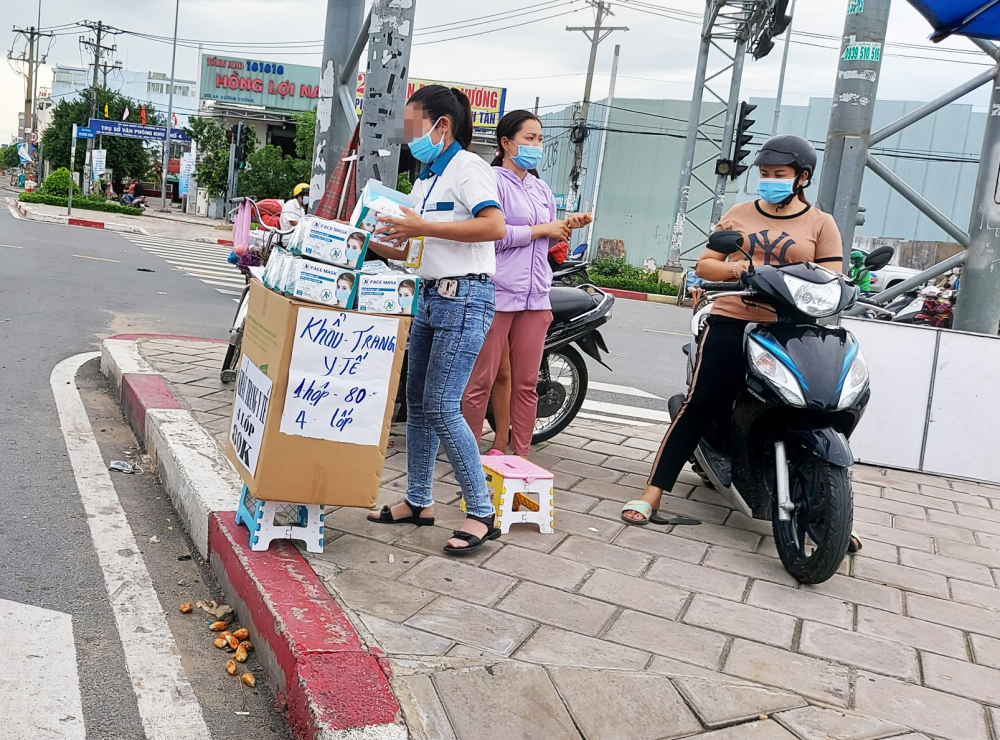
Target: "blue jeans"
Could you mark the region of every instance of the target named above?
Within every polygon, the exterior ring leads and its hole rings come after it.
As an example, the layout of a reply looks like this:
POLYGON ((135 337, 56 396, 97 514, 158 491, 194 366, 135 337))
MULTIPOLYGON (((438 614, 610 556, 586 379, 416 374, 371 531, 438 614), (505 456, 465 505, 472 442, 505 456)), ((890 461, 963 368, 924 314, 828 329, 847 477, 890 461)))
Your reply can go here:
POLYGON ((440 440, 444 447, 462 491, 468 514, 484 517, 495 512, 486 484, 476 438, 462 415, 462 398, 476 360, 493 319, 495 306, 494 286, 490 280, 460 279, 455 297, 445 297, 438 293, 438 281, 422 281, 418 309, 410 331, 407 388, 407 453, 408 483, 406 502, 416 509, 434 505, 432 490, 434 466, 440 440))

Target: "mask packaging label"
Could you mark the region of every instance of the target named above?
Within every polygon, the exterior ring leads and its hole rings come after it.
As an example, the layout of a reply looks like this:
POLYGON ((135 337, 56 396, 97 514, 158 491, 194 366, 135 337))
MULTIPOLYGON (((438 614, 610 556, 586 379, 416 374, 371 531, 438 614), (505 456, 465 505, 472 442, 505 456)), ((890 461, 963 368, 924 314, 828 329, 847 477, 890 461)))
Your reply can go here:
POLYGON ((301 238, 296 239, 297 254, 322 262, 352 269, 359 269, 363 263, 370 235, 365 231, 341 222, 322 219, 313 217, 301 232, 301 238))
POLYGON ((404 272, 392 271, 379 274, 360 274, 358 278, 359 285, 358 294, 358 310, 364 312, 412 315, 416 314, 419 288, 419 278, 404 272))
POLYGON ((357 282, 357 276, 353 271, 304 259, 292 258, 285 293, 293 298, 351 310, 354 304, 357 282))
POLYGON ((405 266, 416 269, 420 267, 422 261, 422 257, 424 246, 424 237, 416 237, 409 240, 405 262, 405 266))

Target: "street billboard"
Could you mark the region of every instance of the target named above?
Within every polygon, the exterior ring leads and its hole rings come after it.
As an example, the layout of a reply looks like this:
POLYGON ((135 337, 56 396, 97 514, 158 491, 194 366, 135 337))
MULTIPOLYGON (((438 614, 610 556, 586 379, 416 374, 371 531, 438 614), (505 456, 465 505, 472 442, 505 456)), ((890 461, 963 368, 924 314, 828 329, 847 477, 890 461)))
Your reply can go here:
MULTIPOLYGON (((163 141, 166 137, 167 127, 137 124, 124 121, 119 121, 100 119, 89 119, 87 130, 90 135, 82 138, 94 138, 94 134, 123 138, 140 139, 154 141, 163 141)), ((171 128, 170 133, 171 142, 180 143, 188 143, 192 140, 178 128, 171 128)), ((78 134, 84 130, 79 128, 78 134)))
MULTIPOLYGON (((296 112, 315 108, 319 96, 320 68, 276 62, 203 54, 201 60, 200 99, 262 107, 278 111, 296 112)), ((493 131, 504 111, 506 89, 463 83, 449 83, 411 77, 408 82, 407 98, 417 89, 432 84, 440 84, 461 89, 470 99, 472 104, 475 130, 488 132, 493 131)), ((358 73, 355 100, 357 112, 361 113, 364 91, 365 73, 358 73)))

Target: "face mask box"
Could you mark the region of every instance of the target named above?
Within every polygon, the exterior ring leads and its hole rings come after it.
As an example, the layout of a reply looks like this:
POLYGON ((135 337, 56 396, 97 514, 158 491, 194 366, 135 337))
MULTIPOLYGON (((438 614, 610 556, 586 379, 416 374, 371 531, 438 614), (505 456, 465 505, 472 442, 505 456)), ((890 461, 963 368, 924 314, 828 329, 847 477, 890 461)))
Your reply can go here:
POLYGON ((284 288, 284 294, 297 300, 308 301, 339 308, 351 309, 355 302, 357 282, 357 276, 350 270, 299 258, 292 258, 284 288))
POLYGON ((359 274, 358 279, 359 284, 358 295, 358 310, 362 312, 416 315, 419 278, 409 274, 400 272, 387 272, 378 274, 359 274))
POLYGON ((379 181, 372 179, 365 186, 358 200, 349 222, 356 227, 372 233, 378 228, 389 225, 378 221, 378 215, 384 215, 396 218, 401 218, 405 216, 400 206, 413 207, 413 200, 410 196, 391 189, 383 185, 379 181))
POLYGON ((363 263, 370 234, 345 223, 308 216, 302 220, 294 233, 290 247, 291 253, 330 264, 357 270, 363 263))

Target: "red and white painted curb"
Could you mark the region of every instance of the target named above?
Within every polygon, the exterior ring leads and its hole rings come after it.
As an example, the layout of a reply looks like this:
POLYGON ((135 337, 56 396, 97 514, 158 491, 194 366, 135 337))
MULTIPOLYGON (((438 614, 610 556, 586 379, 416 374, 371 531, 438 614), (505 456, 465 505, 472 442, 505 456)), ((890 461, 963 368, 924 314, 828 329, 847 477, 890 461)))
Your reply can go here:
POLYGON ((251 552, 246 530, 235 524, 235 510, 242 482, 211 436, 175 398, 163 378, 141 357, 137 341, 145 337, 174 338, 161 335, 117 335, 103 342, 101 366, 138 437, 144 441, 159 476, 202 556, 208 561, 230 603, 250 630, 265 673, 285 707, 287 720, 298 740, 407 740, 407 731, 400 718, 400 708, 389 683, 387 662, 366 649, 351 622, 295 547, 285 542, 274 543, 267 552, 251 552))
POLYGON ((7 204, 20 218, 42 222, 102 229, 115 232, 126 233, 134 233, 148 235, 149 233, 145 228, 137 226, 112 223, 74 217, 63 214, 51 214, 37 211, 19 200, 11 198, 6 198, 7 204))

